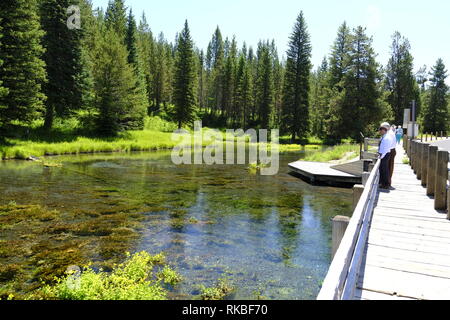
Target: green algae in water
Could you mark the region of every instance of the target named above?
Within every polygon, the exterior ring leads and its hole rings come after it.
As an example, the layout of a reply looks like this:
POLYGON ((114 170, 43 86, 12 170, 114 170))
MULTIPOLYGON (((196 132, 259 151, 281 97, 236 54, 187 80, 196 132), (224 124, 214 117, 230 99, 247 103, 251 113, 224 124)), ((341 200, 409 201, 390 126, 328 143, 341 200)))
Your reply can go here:
POLYGON ((6 298, 10 292, 20 298, 40 287, 42 281, 52 281, 54 276, 62 276, 68 266, 92 263, 95 269, 113 270, 114 265, 126 260, 126 252, 166 253, 168 262, 181 274, 183 281, 169 291, 168 299, 196 299, 201 293, 198 287, 215 288, 218 280, 226 276, 231 280, 235 289, 231 299, 315 299, 331 261, 331 218, 336 215, 349 215, 351 211, 351 190, 313 187, 288 174, 287 163, 298 160, 299 154, 281 154, 280 173, 272 178, 249 173, 247 166, 173 166, 168 152, 61 157, 57 161, 63 163, 63 167, 45 168, 34 163, 18 162, 0 162, 0 195, 0 229, 0 296, 6 298), (17 201, 16 205, 9 205, 9 201, 17 201))

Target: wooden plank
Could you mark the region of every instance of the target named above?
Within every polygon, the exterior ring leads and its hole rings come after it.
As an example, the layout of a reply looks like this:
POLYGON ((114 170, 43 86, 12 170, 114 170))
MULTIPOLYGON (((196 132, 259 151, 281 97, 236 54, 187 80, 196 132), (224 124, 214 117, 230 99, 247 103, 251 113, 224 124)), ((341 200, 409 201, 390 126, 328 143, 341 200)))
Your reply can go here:
POLYGON ((343 164, 335 165, 331 166, 331 170, 332 169, 346 173, 355 176, 362 176, 363 170, 364 161, 362 160, 357 160, 359 161, 355 161, 343 164))
POLYGON ((445 221, 437 222, 419 221, 411 219, 406 219, 397 217, 379 216, 375 216, 373 219, 372 225, 378 224, 388 224, 394 227, 395 226, 408 227, 418 229, 417 231, 427 230, 432 231, 441 231, 445 232, 450 236, 450 224, 445 221))
POLYGON ((366 261, 366 265, 371 266, 380 267, 380 268, 407 272, 444 278, 446 279, 450 279, 450 266, 444 266, 421 263, 422 262, 415 262, 407 261, 393 257, 385 257, 372 254, 368 254, 366 261))
POLYGON ((445 219, 444 215, 439 215, 433 212, 428 212, 422 211, 416 212, 408 210, 393 210, 388 207, 383 208, 378 207, 375 211, 376 216, 396 217, 406 219, 411 219, 421 221, 425 221, 437 223, 446 223, 444 224, 450 223, 445 219))
POLYGON ((396 257, 403 260, 407 261, 418 262, 422 262, 427 261, 428 263, 445 266, 446 265, 450 265, 450 256, 444 255, 437 253, 431 253, 416 251, 411 251, 392 247, 370 244, 368 247, 368 253, 375 253, 378 255, 390 257, 396 257))
POLYGON ((383 234, 390 235, 390 234, 395 236, 399 239, 422 239, 423 241, 438 242, 442 243, 446 245, 450 245, 450 240, 447 238, 445 238, 433 236, 417 234, 405 233, 400 233, 396 230, 389 230, 381 228, 377 228, 372 226, 371 229, 371 235, 374 234, 383 234))
POLYGON ((365 290, 357 289, 356 292, 355 299, 358 300, 366 300, 381 301, 396 300, 409 301, 413 300, 417 300, 418 299, 407 298, 390 295, 382 293, 365 290))
POLYGON ((438 238, 447 240, 450 239, 450 235, 449 232, 442 231, 438 230, 420 229, 420 228, 398 225, 393 225, 395 226, 385 223, 377 223, 376 225, 372 225, 372 228, 377 229, 393 231, 400 233, 414 234, 419 235, 429 236, 433 236, 438 238))
POLYGON ((366 265, 364 277, 361 278, 361 285, 360 289, 363 289, 385 293, 389 295, 396 295, 402 297, 421 299, 438 300, 445 300, 450 299, 450 279, 446 279, 437 277, 399 271, 385 269, 366 265))
POLYGON ((420 246, 436 250, 437 253, 445 252, 449 249, 450 242, 437 241, 434 239, 421 236, 416 236, 408 234, 404 237, 403 237, 393 232, 392 233, 378 232, 374 230, 376 232, 370 234, 370 237, 368 243, 382 246, 386 246, 386 244, 391 243, 390 247, 398 247, 397 244, 407 244, 411 245, 420 246))
POLYGON ((336 183, 361 184, 362 180, 362 173, 358 176, 353 175, 342 172, 331 168, 332 164, 328 163, 324 163, 301 161, 291 163, 288 165, 291 170, 307 178, 313 182, 336 183))

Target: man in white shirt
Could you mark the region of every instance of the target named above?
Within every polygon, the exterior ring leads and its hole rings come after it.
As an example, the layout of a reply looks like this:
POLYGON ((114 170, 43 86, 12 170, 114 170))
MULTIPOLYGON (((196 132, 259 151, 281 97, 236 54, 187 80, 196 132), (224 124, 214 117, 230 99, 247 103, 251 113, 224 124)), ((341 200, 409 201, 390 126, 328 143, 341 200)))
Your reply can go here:
POLYGON ((390 129, 389 133, 391 136, 392 143, 391 148, 389 164, 389 187, 392 188, 392 179, 394 171, 395 161, 396 156, 397 154, 396 149, 397 145, 396 134, 396 126, 392 126, 391 131, 390 129))
POLYGON ((382 136, 378 152, 379 156, 381 160, 380 171, 380 189, 389 189, 390 187, 389 185, 390 181, 389 163, 391 154, 392 144, 392 135, 388 132, 390 132, 390 125, 387 123, 383 123, 379 129, 380 135, 382 136))

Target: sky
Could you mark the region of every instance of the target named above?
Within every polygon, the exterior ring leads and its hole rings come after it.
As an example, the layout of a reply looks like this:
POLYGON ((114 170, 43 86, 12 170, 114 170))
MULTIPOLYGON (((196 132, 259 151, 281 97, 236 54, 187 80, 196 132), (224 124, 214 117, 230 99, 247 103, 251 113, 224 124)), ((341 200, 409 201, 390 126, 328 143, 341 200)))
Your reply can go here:
MULTIPOLYGON (((157 36, 161 31, 169 41, 173 41, 175 34, 182 29, 185 19, 189 22, 191 33, 197 47, 205 51, 215 29, 218 24, 224 38, 235 36, 240 45, 244 42, 255 47, 260 39, 275 39, 280 56, 284 55, 288 44, 288 39, 299 12, 303 10, 311 37, 312 49, 312 61, 315 66, 319 65, 324 56, 329 55, 331 46, 336 37, 338 27, 345 21, 352 27, 360 25, 367 27, 367 33, 373 37, 373 44, 379 63, 386 65, 389 58, 392 33, 398 31, 410 40, 416 70, 425 65, 432 67, 438 58, 443 58, 446 64, 450 66, 450 40, 448 36, 450 29, 450 1, 444 0, 377 0, 321 0, 240 0, 162 0, 158 1, 146 0, 127 0, 126 5, 131 8, 138 19, 144 11, 152 31, 157 36)), ((93 6, 106 8, 108 0, 92 0, 93 6)))

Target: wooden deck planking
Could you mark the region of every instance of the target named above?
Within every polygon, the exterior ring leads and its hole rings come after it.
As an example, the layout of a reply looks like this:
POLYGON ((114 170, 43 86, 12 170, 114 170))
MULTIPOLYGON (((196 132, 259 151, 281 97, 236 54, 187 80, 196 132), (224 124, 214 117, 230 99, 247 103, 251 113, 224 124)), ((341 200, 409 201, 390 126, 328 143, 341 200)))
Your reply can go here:
POLYGON ((297 161, 289 164, 289 168, 295 172, 309 179, 313 182, 334 183, 343 183, 356 184, 361 183, 362 179, 361 175, 358 176, 340 171, 332 168, 335 164, 315 162, 301 161, 297 161))
POLYGON ((375 208, 363 263, 361 269, 355 299, 362 300, 389 300, 402 299, 425 300, 429 299, 434 300, 450 299, 450 222, 443 213, 434 210, 434 200, 426 195, 426 190, 408 165, 402 164, 403 150, 399 148, 393 180, 395 190, 379 193, 377 204, 375 208))

